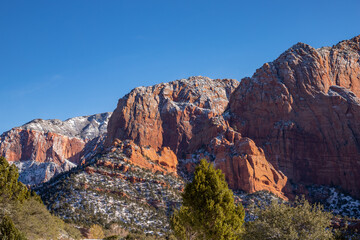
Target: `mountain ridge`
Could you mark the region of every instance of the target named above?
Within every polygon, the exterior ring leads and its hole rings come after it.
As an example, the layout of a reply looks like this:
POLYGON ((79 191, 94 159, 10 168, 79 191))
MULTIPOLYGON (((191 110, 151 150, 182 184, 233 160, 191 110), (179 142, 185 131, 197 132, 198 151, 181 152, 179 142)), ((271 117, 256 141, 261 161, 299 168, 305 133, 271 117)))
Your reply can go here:
MULTIPOLYGON (((87 156, 78 166, 61 173, 47 181, 37 185, 35 189, 52 212, 71 222, 88 225, 95 223, 104 226, 119 225, 129 230, 136 230, 164 237, 169 231, 168 218, 181 204, 181 193, 187 181, 191 181, 193 172, 200 159, 206 159, 223 172, 230 188, 234 191, 236 200, 247 206, 255 201, 289 200, 303 194, 312 201, 324 204, 326 210, 345 216, 359 218, 360 192, 357 180, 360 176, 360 98, 360 35, 332 46, 316 49, 304 43, 295 44, 273 61, 262 65, 252 76, 239 81, 231 79, 215 79, 199 76, 134 89, 119 100, 116 108, 109 120, 106 135, 92 140, 87 156)), ((56 134, 49 132, 41 136, 56 134)))
POLYGON ((67 171, 83 162, 98 148, 102 146, 106 132, 107 123, 111 113, 102 113, 93 115, 71 118, 64 121, 53 119, 49 120, 35 119, 19 127, 16 127, 2 134, 0 138, 0 155, 6 157, 10 163, 14 163, 19 169, 20 179, 23 183, 30 185, 35 185, 48 180, 54 176, 64 171, 67 171))
MULTIPOLYGON (((144 87, 135 88, 119 100, 117 107, 111 117, 109 113, 73 118, 64 121, 54 120, 34 120, 22 126, 9 131, 19 131, 28 135, 33 134, 35 150, 30 150, 27 159, 17 153, 22 143, 17 143, 17 150, 8 152, 9 147, 4 147, 4 136, 0 145, 3 154, 10 162, 17 158, 23 161, 33 158, 38 162, 54 162, 61 165, 67 159, 76 164, 84 163, 80 155, 88 155, 105 141, 105 148, 111 148, 117 142, 130 141, 134 153, 138 147, 150 147, 155 153, 166 147, 176 154, 178 164, 180 169, 192 169, 188 156, 195 153, 200 149, 207 153, 208 159, 223 170, 229 183, 233 188, 250 191, 267 189, 281 196, 287 195, 292 196, 293 187, 289 184, 288 180, 301 184, 313 183, 328 184, 338 184, 355 195, 359 194, 353 177, 346 176, 345 172, 354 167, 358 173, 356 162, 347 159, 343 177, 339 172, 331 173, 332 169, 342 169, 339 165, 339 160, 326 160, 326 153, 346 159, 358 158, 359 126, 353 119, 357 118, 360 92, 359 63, 360 35, 348 40, 344 40, 331 47, 314 48, 307 44, 299 42, 288 49, 272 62, 266 63, 253 74, 252 78, 244 78, 239 82, 232 79, 212 79, 200 76, 144 87), (51 151, 50 157, 38 157, 43 150, 36 150, 41 143, 36 143, 38 131, 51 137, 45 138, 45 142, 53 141, 47 149, 54 148, 59 134, 70 138, 66 141, 72 150, 65 150, 64 157, 59 156, 59 151, 51 151), (86 153, 79 153, 85 149, 85 142, 99 134, 102 138, 94 142, 86 153), (316 153, 311 157, 308 149, 314 149, 314 145, 321 146, 323 155, 316 153), (250 144, 246 148, 234 150, 238 141, 250 144), (345 130, 339 132, 330 129, 334 124, 345 130), (348 121, 344 126, 340 120, 340 116, 348 121), (322 170, 327 161, 333 165, 322 170), (109 125, 100 123, 105 119, 109 119, 109 125), (72 124, 76 120, 86 124, 72 124), (283 179, 281 185, 278 185, 278 179, 283 179), (255 157, 255 152, 263 157, 255 157), (334 180, 328 175, 337 176, 334 180), (243 156, 234 160, 236 155, 243 156), (282 147, 273 147, 279 143, 282 147), (290 146, 299 146, 295 150, 290 146), (268 166, 261 170, 261 165, 268 166), (338 149, 336 154, 330 153, 338 149), (334 138, 341 139, 332 142, 334 138), (240 170, 235 170, 235 164, 240 170)), ((142 152, 131 159, 142 166, 150 166, 142 152)))

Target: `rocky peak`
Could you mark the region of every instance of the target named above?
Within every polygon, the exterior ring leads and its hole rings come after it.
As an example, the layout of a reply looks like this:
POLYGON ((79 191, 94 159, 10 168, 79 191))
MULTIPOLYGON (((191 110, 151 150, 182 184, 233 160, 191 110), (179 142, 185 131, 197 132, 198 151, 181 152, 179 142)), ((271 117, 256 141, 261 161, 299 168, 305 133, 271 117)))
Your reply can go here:
POLYGON ((338 49, 348 50, 352 51, 351 50, 359 52, 360 50, 360 35, 358 35, 349 40, 345 40, 338 43, 335 47, 338 49))
POLYGON ((30 122, 19 127, 19 129, 27 130, 31 130, 41 132, 49 132, 70 137, 75 137, 80 138, 84 140, 90 140, 100 135, 104 135, 107 130, 107 124, 110 117, 112 113, 110 111, 105 113, 97 114, 88 116, 84 116, 71 118, 63 121, 57 119, 45 120, 41 119, 37 119, 30 121, 30 122))
POLYGON ((289 48, 289 49, 282 54, 280 55, 286 55, 291 53, 298 56, 304 56, 308 54, 314 54, 316 50, 317 49, 315 49, 309 45, 301 42, 298 42, 298 43, 289 48))
POLYGON ((167 146, 171 148, 175 153, 185 152, 193 135, 197 133, 204 123, 214 116, 220 114, 226 109, 231 93, 239 84, 236 80, 228 79, 212 79, 204 77, 191 77, 187 79, 183 79, 167 83, 158 84, 150 87, 140 87, 133 90, 127 95, 119 100, 118 105, 109 121, 108 134, 106 145, 110 146, 117 137, 119 140, 131 139, 137 144, 144 146, 150 146, 156 149, 167 146))

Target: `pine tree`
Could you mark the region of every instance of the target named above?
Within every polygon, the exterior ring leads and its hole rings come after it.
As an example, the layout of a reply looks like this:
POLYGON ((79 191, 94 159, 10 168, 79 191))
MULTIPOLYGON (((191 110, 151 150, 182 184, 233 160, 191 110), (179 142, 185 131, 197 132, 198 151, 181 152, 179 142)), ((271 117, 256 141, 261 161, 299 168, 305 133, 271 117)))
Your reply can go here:
POLYGON ((24 240, 26 239, 22 233, 16 228, 13 222, 10 217, 6 216, 4 216, 0 224, 0 238, 4 240, 24 240))
MULTIPOLYGON (((19 201, 21 202, 31 197, 31 191, 29 191, 25 185, 20 182, 18 182, 19 174, 17 169, 15 165, 10 165, 4 157, 0 157, 0 197, 5 197, 9 199, 19 201)), ((38 199, 40 201, 41 201, 39 197, 38 199)))
POLYGON ((186 185, 183 195, 183 205, 180 210, 176 211, 171 219, 171 226, 177 239, 210 239, 218 240, 227 239, 239 239, 244 221, 245 212, 241 204, 237 206, 235 205, 232 191, 229 189, 221 170, 215 170, 212 164, 203 159, 197 167, 195 171, 194 178, 192 182, 186 185))

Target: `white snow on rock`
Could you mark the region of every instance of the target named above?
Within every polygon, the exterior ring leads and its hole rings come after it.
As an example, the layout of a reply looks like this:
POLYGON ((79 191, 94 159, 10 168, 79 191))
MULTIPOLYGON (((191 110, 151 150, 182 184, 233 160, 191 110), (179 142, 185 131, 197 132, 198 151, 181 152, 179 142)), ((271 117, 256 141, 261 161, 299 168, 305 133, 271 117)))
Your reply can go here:
POLYGON ((106 134, 108 121, 112 113, 110 111, 105 113, 98 114, 87 116, 83 116, 71 118, 63 121, 56 119, 46 120, 40 119, 36 119, 18 128, 28 130, 32 130, 42 132, 51 132, 70 137, 76 137, 81 138, 85 140, 90 140, 101 135, 106 134))
POLYGON ((19 161, 9 162, 10 164, 14 164, 19 170, 19 181, 27 185, 36 185, 49 180, 54 176, 64 171, 68 171, 72 168, 76 167, 76 165, 67 160, 61 165, 59 165, 53 162, 39 162, 28 160, 30 161, 19 161))

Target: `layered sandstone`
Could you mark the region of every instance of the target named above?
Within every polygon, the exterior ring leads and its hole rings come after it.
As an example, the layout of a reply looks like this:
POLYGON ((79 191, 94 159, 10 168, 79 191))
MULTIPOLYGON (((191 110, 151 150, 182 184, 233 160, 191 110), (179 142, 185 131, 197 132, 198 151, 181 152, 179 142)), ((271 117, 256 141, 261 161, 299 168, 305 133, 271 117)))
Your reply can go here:
POLYGON ((334 46, 317 49, 302 43, 298 43, 284 53, 273 62, 267 63, 255 72, 252 78, 244 78, 230 99, 231 121, 231 126, 239 131, 243 136, 248 137, 255 141, 256 145, 264 149, 266 159, 293 181, 298 183, 334 185, 339 186, 356 196, 360 196, 359 178, 360 172, 360 98, 360 35, 350 40, 342 42, 334 46))

